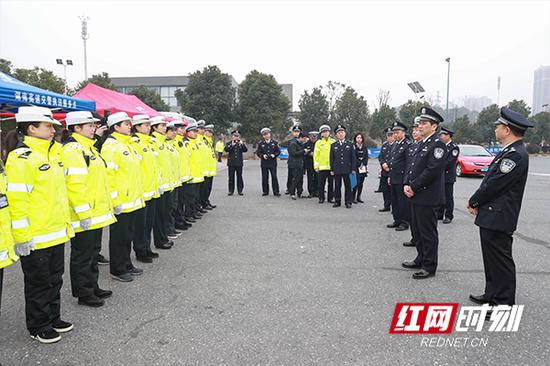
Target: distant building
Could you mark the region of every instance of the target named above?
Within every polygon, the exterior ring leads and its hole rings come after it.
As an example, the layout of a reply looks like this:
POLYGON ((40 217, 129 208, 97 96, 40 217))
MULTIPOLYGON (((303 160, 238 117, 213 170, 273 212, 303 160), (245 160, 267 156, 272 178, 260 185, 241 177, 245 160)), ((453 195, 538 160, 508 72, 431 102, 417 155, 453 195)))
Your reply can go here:
POLYGON ((493 103, 491 99, 485 96, 466 96, 464 100, 464 107, 470 110, 471 111, 475 111, 479 112, 493 103))
POLYGON ((532 115, 545 111, 550 111, 550 66, 540 66, 534 73, 533 103, 532 108, 532 115))
MULTIPOLYGON (((129 93, 140 86, 144 86, 155 91, 160 95, 162 100, 170 106, 170 112, 179 112, 181 107, 178 103, 175 94, 176 90, 179 89, 184 90, 187 86, 189 80, 187 76, 161 76, 159 77, 111 77, 112 82, 117 88, 117 90, 123 93, 129 93)), ((292 108, 293 98, 293 84, 281 84, 283 94, 290 100, 290 108, 292 108)), ((238 82, 230 75, 232 85, 236 90, 238 87, 238 82)))

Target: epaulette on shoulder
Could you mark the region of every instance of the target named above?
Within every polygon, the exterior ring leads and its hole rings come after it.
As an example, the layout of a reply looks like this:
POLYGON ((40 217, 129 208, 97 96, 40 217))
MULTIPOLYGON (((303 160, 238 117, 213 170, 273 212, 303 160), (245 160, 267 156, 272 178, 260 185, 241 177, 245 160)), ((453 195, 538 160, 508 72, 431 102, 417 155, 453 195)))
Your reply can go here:
POLYGON ((14 149, 12 153, 19 158, 26 159, 29 157, 32 152, 32 151, 30 148, 26 147, 20 147, 18 148, 14 149))
POLYGON ((79 151, 83 150, 83 148, 81 144, 75 141, 70 141, 72 142, 68 142, 64 145, 66 148, 70 148, 75 150, 79 150, 79 151))

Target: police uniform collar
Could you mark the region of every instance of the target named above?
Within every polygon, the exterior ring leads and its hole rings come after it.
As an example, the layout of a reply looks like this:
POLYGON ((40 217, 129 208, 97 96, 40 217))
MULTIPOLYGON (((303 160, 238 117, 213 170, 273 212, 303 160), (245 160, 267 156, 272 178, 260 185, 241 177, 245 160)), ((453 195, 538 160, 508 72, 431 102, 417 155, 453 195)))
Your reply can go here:
POLYGON ((145 134, 137 132, 136 134, 140 140, 145 142, 146 143, 150 141, 151 137, 150 135, 145 134))
POLYGON ((71 136, 71 137, 74 141, 79 143, 84 146, 88 148, 91 148, 95 143, 96 141, 97 140, 88 138, 77 133, 73 133, 71 136))
POLYGON ((119 133, 115 131, 110 135, 114 138, 119 141, 126 143, 130 140, 131 136, 129 135, 124 135, 119 133))
POLYGON ((166 140, 166 136, 155 131, 151 134, 156 138, 162 143, 164 143, 166 140))
POLYGON ((23 142, 28 148, 46 153, 47 153, 50 148, 51 144, 52 144, 50 140, 40 139, 42 138, 37 138, 29 136, 24 136, 23 142))

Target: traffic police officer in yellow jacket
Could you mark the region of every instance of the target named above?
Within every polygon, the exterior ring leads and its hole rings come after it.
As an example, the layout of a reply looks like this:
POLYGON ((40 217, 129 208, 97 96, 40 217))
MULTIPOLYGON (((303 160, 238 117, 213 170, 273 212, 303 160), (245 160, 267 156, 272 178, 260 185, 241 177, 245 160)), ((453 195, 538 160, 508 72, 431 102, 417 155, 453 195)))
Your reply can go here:
POLYGON ((176 230, 175 225, 176 219, 175 217, 177 213, 178 194, 182 185, 180 155, 177 146, 177 142, 176 138, 177 134, 177 127, 173 120, 167 124, 166 141, 170 158, 170 165, 172 177, 172 186, 173 188, 169 202, 168 229, 168 236, 170 239, 174 239, 181 235, 181 231, 176 230))
POLYGON ((179 119, 173 121, 176 130, 176 135, 174 145, 179 154, 179 164, 181 172, 180 173, 182 185, 177 189, 177 205, 175 213, 175 228, 178 230, 187 230, 193 225, 185 220, 185 206, 190 203, 187 202, 185 192, 188 187, 188 183, 191 179, 191 176, 189 162, 189 153, 184 143, 185 124, 183 120, 179 119))
POLYGON ((132 145, 135 150, 140 156, 140 166, 143 197, 145 206, 143 210, 137 211, 134 229, 133 246, 137 260, 143 263, 152 263, 153 258, 158 258, 158 253, 153 252, 151 248, 151 238, 155 216, 157 202, 160 196, 160 186, 161 180, 158 159, 158 152, 154 144, 152 143, 150 134, 151 128, 149 117, 148 115, 134 115, 132 118, 132 145))
POLYGON ((209 155, 211 155, 210 149, 205 138, 205 131, 206 122, 203 120, 199 120, 197 123, 197 137, 196 142, 198 147, 201 152, 201 164, 202 174, 204 178, 203 182, 199 183, 199 194, 195 202, 196 209, 200 214, 204 214, 208 211, 203 207, 203 200, 207 193, 208 187, 208 177, 210 177, 209 155))
POLYGON ((205 147, 205 154, 204 156, 206 169, 205 170, 205 177, 204 188, 202 192, 201 201, 201 207, 205 210, 213 210, 216 206, 211 204, 209 199, 212 189, 214 176, 216 176, 217 162, 214 149, 213 142, 213 134, 214 124, 209 124, 204 126, 204 131, 203 140, 205 147))
POLYGON ((10 211, 12 232, 15 243, 15 254, 20 256, 24 275, 26 324, 32 338, 44 343, 52 343, 61 340, 59 333, 70 331, 73 325, 60 319, 60 293, 64 268, 64 243, 75 235, 71 227, 67 193, 64 180, 64 172, 58 159, 50 150, 55 132, 53 124, 61 125, 53 119, 51 110, 41 107, 20 107, 16 115, 17 131, 23 137, 16 146, 13 141, 16 134, 12 134, 8 140, 8 151, 13 149, 8 156, 6 167, 7 177, 7 196, 10 211))
POLYGON ((107 123, 110 132, 101 149, 101 155, 106 163, 107 168, 109 189, 114 208, 114 212, 118 221, 110 226, 109 246, 110 262, 110 272, 113 279, 123 282, 133 281, 134 277, 142 274, 143 270, 134 266, 130 257, 132 242, 134 235, 136 212, 144 207, 140 166, 140 157, 131 145, 131 118, 124 112, 118 112, 108 116, 107 123))
POLYGON ((172 159, 169 149, 172 149, 166 141, 167 123, 164 116, 156 116, 151 118, 152 134, 151 142, 155 145, 158 155, 158 159, 161 181, 160 185, 161 195, 157 203, 154 223, 153 228, 154 246, 159 249, 169 249, 173 246, 173 242, 169 237, 169 227, 170 201, 173 197, 172 191, 174 190, 172 159))
POLYGON ((79 304, 95 307, 102 306, 105 298, 113 295, 111 291, 100 289, 98 285, 99 272, 98 267, 98 256, 101 249, 102 237, 102 228, 115 222, 107 179, 107 172, 105 163, 94 146, 95 141, 94 134, 96 127, 95 123, 100 120, 94 118, 90 112, 84 111, 66 113, 66 128, 63 140, 64 145, 60 153, 60 158, 63 165, 71 215, 71 224, 76 233, 71 242, 70 268, 72 295, 78 298, 79 304))
POLYGON ((186 221, 190 222, 194 222, 202 217, 202 214, 198 211, 196 203, 199 196, 199 187, 200 183, 204 182, 204 177, 202 173, 202 154, 199 148, 197 140, 197 125, 195 121, 191 120, 186 128, 187 138, 185 141, 185 145, 189 153, 189 160, 191 180, 189 180, 189 189, 186 189, 186 201, 190 202, 190 203, 185 210, 186 221))
POLYGON ((333 177, 330 173, 331 168, 330 163, 330 157, 331 145, 336 141, 330 137, 330 126, 326 125, 322 125, 319 129, 319 131, 321 138, 315 142, 313 161, 314 159, 314 168, 318 175, 318 191, 319 203, 324 203, 325 199, 325 186, 328 179, 328 194, 327 196, 328 202, 334 202, 334 186, 333 177))
POLYGON ((215 145, 215 149, 217 154, 217 162, 222 162, 221 158, 222 158, 224 150, 225 145, 223 141, 221 139, 217 141, 215 145))

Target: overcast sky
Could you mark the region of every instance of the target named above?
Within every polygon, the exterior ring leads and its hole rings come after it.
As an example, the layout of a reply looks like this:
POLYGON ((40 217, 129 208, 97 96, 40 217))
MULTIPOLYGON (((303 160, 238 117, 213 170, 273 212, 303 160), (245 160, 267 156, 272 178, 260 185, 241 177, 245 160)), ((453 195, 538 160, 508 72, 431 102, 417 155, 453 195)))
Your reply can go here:
POLYGON ((439 90, 442 105, 445 101, 447 70, 445 58, 451 57, 450 101, 460 104, 466 95, 487 96, 497 101, 497 76, 502 78, 500 105, 518 97, 532 103, 533 73, 539 65, 550 65, 550 1, 383 1, 272 1, 167 1, 14 1, 0 0, 0 57, 11 60, 16 67, 42 66, 63 75, 62 67, 55 64, 55 58, 72 59, 76 65, 68 68, 68 83, 73 85, 84 78, 83 55, 79 15, 89 15, 88 75, 105 71, 112 76, 152 76, 185 75, 212 63, 241 82, 249 71, 254 69, 274 75, 278 82, 294 84, 294 109, 302 91, 333 80, 350 85, 366 98, 372 110, 379 88, 391 90, 391 105, 399 105, 413 96, 406 82, 419 81, 434 99, 439 90))

